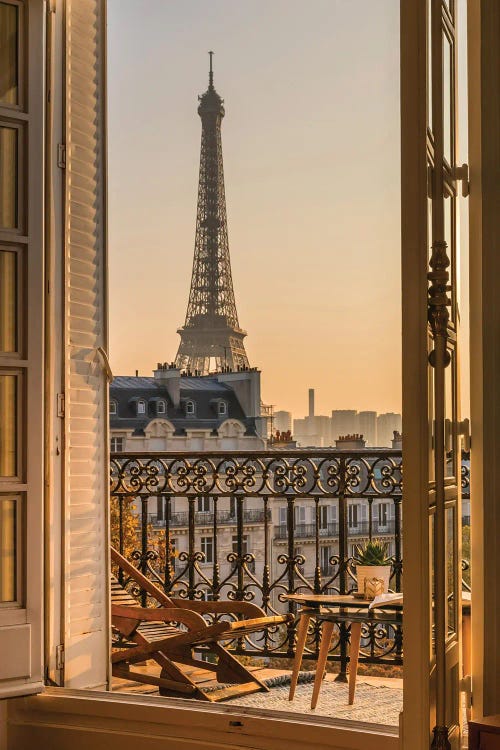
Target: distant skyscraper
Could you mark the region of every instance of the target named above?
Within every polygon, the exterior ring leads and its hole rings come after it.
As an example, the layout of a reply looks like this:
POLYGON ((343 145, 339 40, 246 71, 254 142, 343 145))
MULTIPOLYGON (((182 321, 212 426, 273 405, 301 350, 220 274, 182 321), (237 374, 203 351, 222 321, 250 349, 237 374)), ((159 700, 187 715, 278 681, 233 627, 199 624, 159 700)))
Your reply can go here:
POLYGON ((283 432, 292 431, 292 413, 288 411, 279 410, 274 413, 274 429, 283 432))
POLYGON ((402 419, 401 414, 395 413, 386 413, 378 415, 377 421, 377 445, 381 447, 391 447, 393 438, 394 431, 401 432, 402 426, 402 419))
POLYGON ((314 389, 309 389, 308 394, 308 416, 303 419, 295 419, 293 422, 293 435, 299 446, 306 446, 323 447, 331 444, 331 420, 328 416, 315 415, 314 389))
POLYGON ((309 415, 308 413, 309 418, 314 417, 315 415, 315 393, 314 389, 310 388, 308 393, 309 401, 309 415))
POLYGON ((358 412, 355 410, 333 410, 331 414, 331 435, 333 445, 340 436, 352 435, 359 432, 358 421, 358 412))
POLYGON ((212 359, 218 371, 228 368, 233 371, 249 365, 243 342, 246 333, 239 326, 233 287, 229 252, 221 137, 221 123, 225 113, 222 99, 213 86, 212 56, 210 52, 209 87, 200 98, 198 110, 202 123, 202 130, 195 246, 191 286, 185 324, 179 331, 181 340, 175 362, 177 368, 201 375, 209 374, 212 359))
POLYGON ((377 440, 377 413, 374 411, 363 411, 358 413, 358 431, 364 438, 368 447, 373 447, 378 445, 377 440))

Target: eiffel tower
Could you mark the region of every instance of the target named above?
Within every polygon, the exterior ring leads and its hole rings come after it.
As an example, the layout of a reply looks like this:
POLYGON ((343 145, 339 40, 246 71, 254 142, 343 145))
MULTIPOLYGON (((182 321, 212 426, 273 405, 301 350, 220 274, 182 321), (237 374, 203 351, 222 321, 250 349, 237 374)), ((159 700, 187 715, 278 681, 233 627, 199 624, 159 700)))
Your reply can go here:
POLYGON ((209 374, 212 359, 217 370, 247 368, 249 364, 243 342, 246 332, 239 327, 232 279, 229 250, 224 181, 221 135, 221 123, 225 113, 223 100, 213 86, 212 51, 210 54, 209 86, 206 92, 199 97, 198 113, 202 122, 202 131, 195 242, 192 276, 187 312, 184 326, 178 330, 181 340, 175 362, 177 368, 201 375, 209 374))

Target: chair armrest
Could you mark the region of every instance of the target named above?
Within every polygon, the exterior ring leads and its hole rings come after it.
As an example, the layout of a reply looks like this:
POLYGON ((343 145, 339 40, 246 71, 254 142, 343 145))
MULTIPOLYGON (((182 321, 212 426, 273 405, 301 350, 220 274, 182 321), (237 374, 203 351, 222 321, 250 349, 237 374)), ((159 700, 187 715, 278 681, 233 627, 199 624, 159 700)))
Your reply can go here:
POLYGON ((176 599, 171 598, 172 603, 179 608, 188 609, 196 612, 208 614, 235 614, 243 615, 247 618, 264 617, 266 612, 257 605, 250 602, 234 601, 225 600, 221 601, 207 601, 176 599))
POLYGON ((146 621, 157 622, 175 622, 183 624, 190 630, 206 627, 206 623, 199 613, 189 610, 176 607, 166 608, 152 608, 134 607, 123 605, 112 604, 112 617, 113 623, 124 625, 128 630, 128 623, 134 623, 134 631, 138 623, 146 621))

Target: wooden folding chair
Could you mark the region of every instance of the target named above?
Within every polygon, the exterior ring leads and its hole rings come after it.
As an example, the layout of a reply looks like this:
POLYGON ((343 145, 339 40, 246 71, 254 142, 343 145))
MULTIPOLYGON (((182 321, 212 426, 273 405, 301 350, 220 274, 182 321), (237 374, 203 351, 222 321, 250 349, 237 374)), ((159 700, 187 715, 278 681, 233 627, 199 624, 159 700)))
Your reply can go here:
POLYGON ((158 603, 158 607, 142 607, 120 584, 116 578, 112 577, 112 628, 123 638, 136 645, 113 651, 112 658, 112 676, 158 686, 161 695, 178 695, 212 701, 217 701, 262 690, 268 690, 267 686, 237 660, 221 643, 290 622, 293 615, 266 616, 263 610, 253 603, 230 601, 194 601, 169 597, 113 548, 111 549, 112 560, 142 589, 158 603), (159 677, 130 668, 149 659, 155 660, 161 670, 159 677), (242 616, 246 618, 237 620, 220 620, 210 624, 205 621, 201 614, 242 616), (202 661, 194 657, 194 648, 215 656, 217 663, 202 661), (217 690, 217 683, 224 683, 217 690))

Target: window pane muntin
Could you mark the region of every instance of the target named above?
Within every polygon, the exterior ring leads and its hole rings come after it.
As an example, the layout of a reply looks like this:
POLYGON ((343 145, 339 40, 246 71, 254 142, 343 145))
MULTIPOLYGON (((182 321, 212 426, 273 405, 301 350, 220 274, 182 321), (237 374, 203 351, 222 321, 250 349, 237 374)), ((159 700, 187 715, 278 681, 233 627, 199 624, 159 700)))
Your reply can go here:
POLYGON ((0 1, 0 103, 5 106, 14 105, 19 105, 19 34, 20 30, 19 15, 19 6, 0 1))
POLYGON ((18 375, 0 371, 0 478, 13 478, 17 476, 19 468, 18 453, 18 390, 18 375))
POLYGON ((13 353, 18 351, 18 322, 19 288, 18 284, 19 274, 17 253, 9 250, 5 250, 0 247, 0 354, 5 353, 13 353))
POLYGON ((0 495, 0 605, 14 603, 18 598, 18 541, 18 505, 17 498, 0 495))
POLYGON ((11 230, 19 228, 18 211, 19 200, 18 195, 19 183, 18 179, 19 167, 19 128, 3 122, 0 125, 0 229, 11 230))

